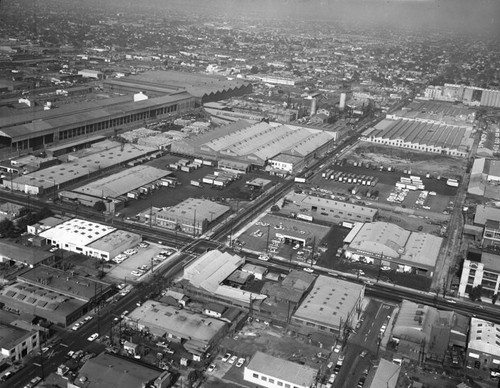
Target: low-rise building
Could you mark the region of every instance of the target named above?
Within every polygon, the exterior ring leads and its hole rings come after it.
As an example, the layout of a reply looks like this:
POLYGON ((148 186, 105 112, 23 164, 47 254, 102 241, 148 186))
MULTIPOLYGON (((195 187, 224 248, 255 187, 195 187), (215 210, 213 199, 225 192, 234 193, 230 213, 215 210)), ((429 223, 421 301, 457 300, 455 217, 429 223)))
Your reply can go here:
POLYGON ((360 284, 356 284, 343 280, 320 275, 316 280, 313 287, 292 316, 290 329, 295 331, 301 335, 307 336, 313 333, 338 334, 347 326, 352 326, 353 320, 357 311, 361 310, 361 304, 364 297, 365 286, 360 284))
POLYGON ((187 351, 191 353, 194 358, 201 357, 216 343, 227 333, 227 324, 219 319, 212 318, 190 311, 150 300, 130 313, 125 320, 126 324, 136 329, 146 331, 158 338, 166 338, 170 341, 181 343, 187 351))
POLYGON ((298 364, 290 361, 279 358, 260 352, 256 352, 247 366, 244 367, 243 379, 248 382, 269 388, 309 388, 314 386, 318 372, 318 370, 305 365, 298 364))
POLYGON ((150 386, 156 388, 165 388, 170 386, 172 376, 169 372, 135 360, 130 358, 108 353, 101 353, 97 357, 89 359, 82 367, 79 371, 77 377, 73 380, 68 382, 67 388, 98 388, 102 387, 115 388, 134 388, 150 386))
POLYGON ((174 206, 168 208, 156 209, 151 215, 155 224, 161 227, 185 232, 193 235, 198 236, 204 233, 212 222, 218 220, 231 209, 229 206, 221 205, 208 200, 195 198, 189 198, 174 206))
POLYGON ((433 235, 425 233, 408 231, 394 224, 383 222, 357 223, 343 241, 348 245, 345 252, 347 258, 354 261, 361 261, 372 264, 389 267, 400 272, 409 272, 429 277, 433 276, 436 263, 441 247, 443 239, 433 235))
POLYGON ((7 240, 0 240, 0 262, 7 263, 16 263, 25 265, 33 268, 35 265, 42 264, 50 265, 54 263, 55 257, 53 253, 42 250, 39 248, 21 245, 7 240))
POLYGON ((500 325, 487 321, 476 318, 471 318, 469 338, 467 349, 467 365, 474 368, 483 368, 500 369, 500 343, 499 339, 500 325))
POLYGON ((37 349, 40 345, 40 341, 39 332, 34 330, 30 331, 26 330, 10 325, 0 323, 0 346, 1 356, 0 363, 4 360, 9 360, 12 362, 20 361, 35 349, 37 349))
POLYGON ((71 219, 55 226, 40 233, 40 236, 47 239, 48 243, 61 249, 82 254, 100 259, 109 260, 128 248, 134 247, 142 240, 141 236, 135 233, 124 231, 102 224, 80 219, 71 219))

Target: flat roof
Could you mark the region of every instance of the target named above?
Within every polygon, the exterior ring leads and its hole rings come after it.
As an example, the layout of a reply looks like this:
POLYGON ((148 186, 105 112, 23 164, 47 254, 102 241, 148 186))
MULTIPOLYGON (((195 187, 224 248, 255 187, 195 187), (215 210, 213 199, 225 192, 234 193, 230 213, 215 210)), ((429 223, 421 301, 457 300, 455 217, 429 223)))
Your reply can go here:
POLYGON ((50 240, 58 242, 62 244, 69 244, 82 247, 91 243, 116 230, 116 228, 101 224, 81 219, 76 219, 76 218, 64 222, 40 233, 41 236, 50 240))
POLYGON ((490 354, 496 357, 500 357, 500 346, 497 345, 498 338, 497 337, 500 330, 500 325, 487 321, 476 318, 471 318, 469 336, 468 351, 478 351, 490 354))
POLYGON ((383 387, 384 388, 395 388, 399 377, 401 367, 392 362, 389 361, 382 358, 380 360, 371 384, 370 383, 370 387, 377 388, 383 387))
POLYGON ((22 263, 29 265, 35 265, 53 256, 54 254, 36 247, 30 247, 17 244, 13 242, 6 240, 0 240, 0 257, 4 257, 17 262, 22 263))
POLYGON ((75 381, 78 386, 84 388, 100 388, 104 387, 111 388, 134 388, 146 386, 160 376, 164 372, 156 367, 146 365, 144 362, 139 363, 130 358, 122 357, 104 352, 102 352, 94 358, 90 358, 81 368, 75 381))
POLYGON ((70 154, 68 162, 55 166, 53 166, 12 179, 14 183, 38 187, 49 188, 83 177, 100 170, 126 162, 157 151, 155 148, 137 145, 125 145, 123 152, 119 142, 106 142, 105 141, 102 145, 98 143, 94 146, 81 152, 70 154), (108 149, 101 149, 101 147, 107 145, 108 149))
POLYGON ((19 275, 18 280, 49 290, 77 299, 81 300, 86 302, 96 297, 96 293, 105 293, 111 285, 108 283, 89 277, 85 277, 73 274, 71 272, 44 265, 39 265, 19 275))
POLYGON ((172 306, 163 304, 153 300, 148 300, 141 306, 133 310, 126 318, 131 321, 148 327, 155 335, 163 335, 170 333, 184 339, 199 341, 206 343, 210 342, 226 325, 225 322, 186 310, 172 306))
POLYGON ((124 230, 117 229, 111 232, 110 233, 87 245, 90 248, 98 250, 107 252, 111 252, 123 246, 131 240, 141 239, 141 236, 138 234, 124 230))
POLYGON ((257 351, 245 368, 280 380, 301 386, 305 386, 309 387, 314 385, 318 370, 305 365, 303 365, 279 358, 257 351))
POLYGON ((230 210, 230 207, 225 205, 221 205, 215 202, 208 200, 197 198, 189 198, 176 205, 163 210, 156 215, 166 218, 177 219, 175 218, 193 220, 196 218, 197 222, 200 222, 206 219, 210 221, 211 220, 216 219, 230 210))
POLYGON ((474 224, 477 224, 483 226, 486 224, 487 220, 500 221, 500 208, 495 207, 486 205, 477 205, 474 220, 474 224))
POLYGON ((106 136, 100 135, 95 135, 97 136, 92 136, 82 139, 69 142, 50 147, 49 147, 45 150, 48 152, 54 152, 87 143, 94 142, 107 139, 106 138, 106 136))
POLYGON ((438 256, 443 242, 443 238, 426 233, 416 232, 411 232, 410 236, 405 246, 405 250, 401 257, 401 259, 409 262, 413 264, 419 264, 423 266, 431 268, 435 267, 438 256))
POLYGON ((294 317, 300 319, 307 321, 315 322, 320 325, 328 327, 340 327, 353 313, 364 294, 364 285, 357 284, 335 278, 319 275, 314 284, 311 290, 295 312, 294 317))
MULTIPOLYGON (((267 214, 259 220, 261 221, 270 224, 269 233, 270 231, 270 240, 279 237, 283 237, 295 239, 303 241, 307 244, 312 243, 313 240, 320 241, 329 233, 330 227, 301 220, 287 217, 284 217, 272 214, 267 214)), ((266 234, 267 232, 267 227, 263 227, 262 231, 266 234)))
POLYGON ((105 198, 109 197, 114 198, 118 197, 136 189, 151 183, 171 174, 173 172, 146 165, 139 165, 102 178, 72 190, 74 192, 91 196, 105 198))
POLYGON ((6 349, 10 351, 10 349, 26 338, 34 333, 17 327, 0 323, 0 348, 6 349))
POLYGON ((488 271, 492 271, 500 273, 500 255, 495 254, 483 251, 481 255, 481 263, 484 265, 484 269, 488 271))

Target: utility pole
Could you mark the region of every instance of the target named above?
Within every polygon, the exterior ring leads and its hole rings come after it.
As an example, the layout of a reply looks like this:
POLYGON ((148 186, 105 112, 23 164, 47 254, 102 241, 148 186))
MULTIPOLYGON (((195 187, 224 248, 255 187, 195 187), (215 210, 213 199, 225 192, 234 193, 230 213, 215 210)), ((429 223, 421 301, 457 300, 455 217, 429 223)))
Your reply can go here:
POLYGON ((196 235, 196 207, 194 210, 193 230, 193 236, 195 239, 196 235))
POLYGON ((270 230, 270 225, 267 225, 267 234, 266 249, 266 253, 269 253, 269 246, 270 230))

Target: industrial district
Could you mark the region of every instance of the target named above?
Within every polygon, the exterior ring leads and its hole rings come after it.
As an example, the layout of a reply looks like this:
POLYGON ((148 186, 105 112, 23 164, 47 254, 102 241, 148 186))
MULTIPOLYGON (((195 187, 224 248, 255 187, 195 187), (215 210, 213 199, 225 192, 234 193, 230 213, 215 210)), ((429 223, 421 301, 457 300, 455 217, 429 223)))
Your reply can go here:
MULTIPOLYGON (((277 17, 257 9, 265 1, 241 2, 237 0, 146 2, 47 0, 1 1, 0 11, 0 387, 95 388, 239 387, 296 388, 491 388, 500 386, 500 141, 500 78, 498 37, 455 35, 440 29, 414 32, 410 26, 397 30, 322 20, 321 14, 333 13, 326 2, 275 1, 291 13, 277 17)), ((428 2, 394 2, 394 6, 414 13, 428 2)))

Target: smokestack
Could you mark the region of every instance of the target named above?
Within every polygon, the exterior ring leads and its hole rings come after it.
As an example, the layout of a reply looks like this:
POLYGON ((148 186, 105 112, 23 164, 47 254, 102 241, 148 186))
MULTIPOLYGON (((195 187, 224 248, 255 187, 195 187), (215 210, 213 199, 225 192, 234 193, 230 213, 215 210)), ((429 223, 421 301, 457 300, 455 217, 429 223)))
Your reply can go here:
POLYGON ((311 109, 310 116, 313 116, 316 112, 317 101, 316 98, 312 98, 311 103, 311 109))

